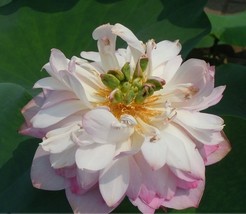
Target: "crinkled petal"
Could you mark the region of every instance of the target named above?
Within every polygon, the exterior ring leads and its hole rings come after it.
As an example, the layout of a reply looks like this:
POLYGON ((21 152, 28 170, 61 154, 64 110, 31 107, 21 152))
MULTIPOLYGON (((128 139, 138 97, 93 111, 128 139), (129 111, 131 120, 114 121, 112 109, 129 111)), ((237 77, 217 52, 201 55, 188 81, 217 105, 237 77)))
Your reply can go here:
POLYGON ((35 154, 32 165, 31 170, 31 179, 34 187, 39 188, 37 189, 52 190, 61 190, 65 188, 66 188, 66 182, 64 177, 59 176, 56 172, 51 166, 49 159, 49 153, 44 151, 41 146, 39 146, 35 154))
POLYGON ((46 134, 46 138, 44 138, 42 143, 40 144, 44 150, 49 152, 52 153, 60 153, 74 146, 75 144, 72 139, 71 137, 71 133, 76 130, 79 129, 79 126, 73 124, 69 126, 56 129, 55 129, 51 131, 46 134))
POLYGON ((130 136, 133 132, 133 127, 121 123, 115 118, 113 114, 106 109, 98 108, 90 111, 83 116, 83 126, 86 132, 91 135, 91 136, 96 142, 101 143, 115 143, 126 141, 130 136))
POLYGON ((129 183, 129 177, 130 179, 129 172, 129 164, 127 159, 126 158, 123 158, 116 160, 109 166, 100 172, 99 181, 99 187, 101 194, 108 206, 115 206, 124 196, 127 190, 129 183))
POLYGON ((99 144, 95 143, 84 147, 81 147, 77 150, 75 158, 76 158, 76 163, 78 167, 78 168, 82 169, 95 170, 100 170, 106 167, 113 159, 115 152, 115 145, 113 144, 99 144))
POLYGON ((50 154, 50 160, 51 166, 55 169, 67 167, 69 167, 75 164, 75 153, 77 149, 76 146, 70 147, 72 148, 67 149, 60 153, 56 153, 50 154))

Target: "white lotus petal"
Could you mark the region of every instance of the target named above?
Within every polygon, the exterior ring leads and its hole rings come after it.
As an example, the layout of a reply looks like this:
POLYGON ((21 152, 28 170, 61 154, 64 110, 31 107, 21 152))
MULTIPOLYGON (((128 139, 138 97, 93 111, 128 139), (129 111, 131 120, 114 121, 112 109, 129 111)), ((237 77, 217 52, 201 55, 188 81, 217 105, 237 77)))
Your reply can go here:
POLYGON ((68 100, 57 104, 48 108, 41 109, 31 120, 31 122, 35 128, 44 128, 52 125, 81 110, 85 109, 85 106, 78 100, 68 100))
POLYGON ((109 166, 101 172, 100 171, 99 183, 99 187, 101 194, 108 206, 113 206, 118 203, 117 202, 123 198, 124 194, 125 194, 129 184, 129 164, 127 160, 128 159, 122 158, 115 161, 109 166))
POLYGON ((37 189, 52 190, 61 190, 65 188, 66 186, 65 178, 60 176, 56 174, 55 170, 51 167, 49 159, 49 153, 44 151, 41 147, 42 146, 39 146, 35 154, 32 165, 31 170, 31 179, 34 187, 39 188, 37 189))
POLYGON ((115 145, 111 144, 100 144, 94 143, 94 144, 79 148, 76 153, 76 163, 78 167, 78 168, 82 169, 95 170, 99 170, 105 168, 113 159, 115 152, 115 145))
POLYGON ((94 171, 83 169, 84 170, 80 169, 79 169, 77 170, 78 174, 78 179, 80 183, 81 187, 81 188, 86 189, 88 189, 95 185, 98 181, 99 177, 99 173, 98 171, 94 171))
POLYGON ((87 113, 83 116, 83 126, 87 133, 91 135, 91 136, 96 142, 101 143, 114 143, 126 141, 130 136, 133 132, 133 127, 127 125, 123 123, 121 123, 116 119, 112 113, 105 109, 99 108, 92 110, 87 113))
POLYGON ((77 147, 75 146, 70 147, 72 148, 67 149, 60 153, 56 153, 50 154, 50 162, 52 167, 56 169, 60 168, 67 167, 71 166, 75 164, 75 153, 77 149, 77 147))
POLYGON ((161 138, 159 139, 154 140, 148 139, 146 139, 141 148, 141 150, 145 159, 152 168, 153 170, 157 170, 161 168, 166 162, 167 144, 166 146, 165 140, 164 142, 161 138))

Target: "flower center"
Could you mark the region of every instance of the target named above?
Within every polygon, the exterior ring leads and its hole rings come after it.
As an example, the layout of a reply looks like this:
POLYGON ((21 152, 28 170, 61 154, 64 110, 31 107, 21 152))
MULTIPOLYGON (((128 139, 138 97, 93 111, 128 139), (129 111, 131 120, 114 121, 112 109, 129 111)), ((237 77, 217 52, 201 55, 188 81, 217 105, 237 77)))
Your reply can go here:
POLYGON ((141 58, 138 62, 134 72, 131 75, 130 66, 128 62, 119 70, 110 70, 105 74, 100 75, 102 83, 107 87, 98 91, 98 95, 107 99, 105 101, 100 103, 100 105, 108 106, 113 114, 119 119, 123 114, 127 114, 131 115, 136 118, 138 117, 142 119, 143 121, 148 122, 155 116, 161 115, 163 111, 157 110, 152 107, 157 100, 159 99, 158 95, 154 95, 154 92, 162 89, 165 82, 162 78, 146 78, 146 71, 148 64, 148 58, 141 58))

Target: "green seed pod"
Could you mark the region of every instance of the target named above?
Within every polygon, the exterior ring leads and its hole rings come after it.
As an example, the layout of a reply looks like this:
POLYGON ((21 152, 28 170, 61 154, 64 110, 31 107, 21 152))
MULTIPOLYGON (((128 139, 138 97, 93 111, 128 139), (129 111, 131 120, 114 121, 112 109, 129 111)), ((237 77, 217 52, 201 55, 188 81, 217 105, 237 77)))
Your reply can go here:
POLYGON ((118 80, 122 81, 126 78, 125 77, 122 71, 118 70, 110 70, 106 73, 109 74, 111 74, 115 76, 118 80))
POLYGON ((145 72, 146 68, 147 70, 148 63, 149 61, 147 57, 143 57, 145 58, 141 58, 139 61, 139 62, 142 72, 145 72))
POLYGON ((120 82, 114 75, 110 74, 101 74, 100 76, 102 81, 104 85, 110 89, 114 89, 118 87, 120 83, 120 82))
POLYGON ((131 89, 131 84, 128 82, 124 82, 122 85, 121 90, 124 94, 126 92, 129 91, 130 87, 131 89))
POLYGON ((144 73, 148 65, 148 58, 146 57, 144 57, 140 59, 139 60, 136 66, 133 76, 134 78, 138 78, 138 77, 142 78, 144 75, 144 73))
POLYGON ((129 81, 131 77, 130 67, 130 63, 128 62, 126 62, 122 68, 121 70, 124 75, 126 80, 129 81))
POLYGON ((116 89, 112 91, 109 96, 109 100, 113 103, 115 104, 118 103, 122 102, 123 98, 123 93, 118 89, 116 89))
POLYGON ((144 101, 148 96, 148 90, 145 89, 147 88, 142 88, 137 94, 135 98, 135 102, 138 104, 142 104, 144 101))
POLYGON ((124 99, 124 103, 127 105, 131 103, 134 99, 135 98, 135 94, 134 90, 131 89, 125 94, 124 99))
POLYGON ((162 82, 157 80, 158 79, 149 79, 145 82, 153 85, 154 85, 154 90, 157 91, 163 88, 163 86, 162 82))
POLYGON ((133 86, 139 88, 143 87, 142 86, 142 79, 138 77, 139 78, 135 78, 132 83, 133 86))
POLYGON ((147 96, 149 96, 153 95, 153 94, 155 90, 155 85, 149 83, 145 83, 143 86, 143 87, 146 92, 147 96))

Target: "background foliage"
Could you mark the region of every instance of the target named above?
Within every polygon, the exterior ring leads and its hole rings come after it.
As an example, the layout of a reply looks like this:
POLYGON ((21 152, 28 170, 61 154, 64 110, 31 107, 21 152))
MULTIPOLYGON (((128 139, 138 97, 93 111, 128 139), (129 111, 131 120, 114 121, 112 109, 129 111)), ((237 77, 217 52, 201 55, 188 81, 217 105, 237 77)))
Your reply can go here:
MULTIPOLYGON (((57 192, 51 192, 34 189, 31 184, 29 176, 32 158, 40 140, 19 135, 18 130, 23 121, 20 110, 38 91, 32 89, 33 84, 47 73, 40 71, 43 65, 48 61, 51 48, 57 48, 63 51, 69 59, 72 55, 78 55, 83 50, 87 51, 96 50, 96 43, 91 36, 92 30, 103 23, 122 23, 129 28, 143 41, 153 38, 157 41, 166 39, 173 40, 179 39, 183 47, 182 52, 183 58, 190 57, 203 58, 218 65, 216 73, 216 85, 227 85, 223 100, 220 104, 208 110, 209 112, 221 115, 225 120, 226 125, 225 131, 232 145, 232 151, 223 161, 207 168, 207 187, 199 208, 186 210, 186 212, 246 212, 244 201, 246 197, 246 192, 242 191, 246 184, 245 174, 246 150, 245 139, 246 117, 245 106, 245 81, 246 66, 227 62, 224 55, 222 60, 218 60, 213 48, 220 44, 245 46, 246 30, 245 20, 246 12, 229 16, 206 15, 203 10, 207 0, 155 0, 151 1, 139 0, 58 0, 44 0, 40 1, 20 0, 0 0, 0 110, 0 212, 71 212, 63 191, 57 192), (203 47, 197 53, 195 47, 203 47)), ((126 199, 114 212, 138 212, 136 208, 131 205, 126 199)), ((173 209, 169 212, 178 212, 173 209)))

